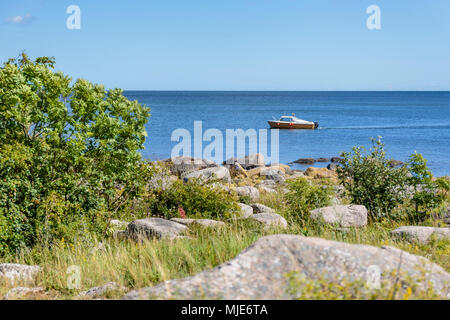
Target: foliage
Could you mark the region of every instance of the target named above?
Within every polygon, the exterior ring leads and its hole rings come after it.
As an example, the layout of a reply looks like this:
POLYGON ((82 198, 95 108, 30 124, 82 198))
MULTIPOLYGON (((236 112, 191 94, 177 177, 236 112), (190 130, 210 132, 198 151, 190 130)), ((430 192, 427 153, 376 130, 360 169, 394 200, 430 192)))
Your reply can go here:
POLYGON ((236 200, 227 191, 209 184, 204 185, 199 181, 194 179, 184 183, 180 180, 174 181, 170 188, 157 188, 151 191, 150 194, 146 200, 151 214, 170 218, 179 217, 178 208, 182 208, 185 212, 188 218, 214 218, 223 219, 230 218, 232 214, 239 211, 236 200))
POLYGON ((288 215, 297 219, 306 218, 311 210, 329 205, 332 192, 331 188, 327 185, 315 185, 304 178, 298 178, 287 182, 288 190, 284 197, 286 202, 288 215))
POLYGON ((138 188, 140 150, 145 142, 145 126, 150 110, 135 101, 127 100, 120 89, 106 91, 103 86, 79 79, 72 84, 72 79, 62 73, 53 71, 55 62, 53 58, 43 57, 32 60, 23 53, 20 58, 11 59, 0 68, 0 226, 0 253, 33 245, 40 234, 51 241, 56 237, 70 237, 72 231, 88 229, 94 231, 100 228, 98 217, 105 212, 115 212, 119 200, 116 185, 122 186, 119 198, 132 196, 138 188), (60 227, 73 225, 77 226, 69 232, 60 227))
POLYGON ((409 170, 411 174, 409 181, 414 190, 412 200, 415 205, 415 213, 423 218, 426 214, 428 210, 436 208, 442 205, 445 200, 446 194, 449 189, 449 183, 447 179, 441 178, 434 181, 431 171, 427 167, 427 161, 421 154, 415 153, 410 156, 409 163, 409 170))
POLYGON ((352 203, 365 205, 369 211, 371 219, 376 220, 389 215, 390 211, 405 201, 408 178, 408 171, 406 167, 395 168, 390 165, 390 160, 386 158, 386 154, 384 148, 381 138, 377 140, 372 139, 372 147, 367 153, 364 147, 354 147, 351 152, 346 152, 342 153, 343 160, 337 168, 338 177, 348 193, 352 203))

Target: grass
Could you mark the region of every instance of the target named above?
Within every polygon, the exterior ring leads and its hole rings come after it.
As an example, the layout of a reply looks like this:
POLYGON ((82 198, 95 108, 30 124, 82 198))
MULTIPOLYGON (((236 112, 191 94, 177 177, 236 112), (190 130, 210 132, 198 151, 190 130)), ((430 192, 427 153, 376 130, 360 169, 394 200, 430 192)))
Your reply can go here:
MULTIPOLYGON (((90 246, 74 246, 61 243, 50 248, 38 246, 29 251, 13 256, 1 258, 0 262, 10 262, 41 266, 41 270, 33 283, 26 285, 45 288, 48 294, 44 296, 40 295, 33 297, 39 299, 75 299, 81 291, 110 282, 115 282, 126 289, 108 293, 107 298, 119 298, 128 290, 151 286, 162 281, 189 276, 214 267, 233 258, 259 238, 266 235, 281 233, 302 235, 352 243, 365 244, 379 247, 385 245, 394 246, 411 253, 426 257, 450 272, 450 243, 443 241, 433 241, 426 245, 418 245, 390 238, 390 231, 404 224, 403 220, 399 222, 386 220, 382 222, 372 223, 363 228, 351 228, 345 231, 329 226, 319 224, 309 219, 295 220, 289 216, 279 194, 263 194, 260 202, 274 208, 288 219, 289 226, 288 230, 265 229, 255 222, 245 221, 228 222, 227 226, 215 229, 192 228, 186 239, 147 241, 139 244, 131 241, 119 241, 109 237, 100 244, 95 242, 90 246), (69 290, 67 283, 67 269, 74 264, 82 269, 80 288, 76 290, 69 290)), ((310 290, 303 294, 302 298, 317 299, 330 299, 350 297, 357 298, 389 298, 382 294, 372 297, 365 296, 358 290, 350 290, 353 285, 349 284, 344 288, 320 281, 306 285, 310 290)), ((18 284, 13 285, 3 282, 0 286, 0 297, 18 284)), ((426 295, 428 299, 433 295, 426 295)))

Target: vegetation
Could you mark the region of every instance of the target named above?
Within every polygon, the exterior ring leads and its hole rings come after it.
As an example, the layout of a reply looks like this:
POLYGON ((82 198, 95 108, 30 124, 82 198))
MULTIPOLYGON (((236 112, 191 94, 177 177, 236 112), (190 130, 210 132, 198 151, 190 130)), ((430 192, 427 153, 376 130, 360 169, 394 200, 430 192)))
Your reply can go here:
POLYGON ((146 134, 145 125, 149 116, 149 109, 135 101, 126 100, 120 89, 106 91, 102 85, 95 85, 85 80, 79 79, 73 83, 71 78, 54 70, 54 58, 42 57, 32 61, 25 53, 18 58, 9 60, 0 70, 0 254, 32 246, 39 242, 53 243, 56 238, 72 241, 90 232, 100 232, 108 214, 117 210, 117 204, 122 202, 121 198, 132 197, 139 186, 139 162, 141 157, 138 150, 143 148, 146 134), (117 185, 123 186, 117 193, 117 185))

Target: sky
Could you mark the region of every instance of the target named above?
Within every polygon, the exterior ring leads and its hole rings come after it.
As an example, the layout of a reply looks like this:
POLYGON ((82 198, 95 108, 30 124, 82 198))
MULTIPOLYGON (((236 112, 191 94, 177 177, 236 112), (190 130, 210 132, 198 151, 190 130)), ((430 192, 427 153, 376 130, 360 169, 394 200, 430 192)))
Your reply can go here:
POLYGON ((128 90, 450 90, 450 0, 444 0, 229 0, 130 0, 126 1, 106 0, 16 0, 0 2, 0 59, 1 63, 25 50, 30 57, 53 56, 57 59, 56 69, 76 78, 84 78, 96 83, 102 83, 108 88, 119 87, 128 90), (81 11, 81 29, 69 30, 65 24, 70 15, 66 11, 70 5, 77 5, 81 11), (381 29, 369 30, 365 24, 370 15, 366 11, 371 4, 380 7, 381 29))

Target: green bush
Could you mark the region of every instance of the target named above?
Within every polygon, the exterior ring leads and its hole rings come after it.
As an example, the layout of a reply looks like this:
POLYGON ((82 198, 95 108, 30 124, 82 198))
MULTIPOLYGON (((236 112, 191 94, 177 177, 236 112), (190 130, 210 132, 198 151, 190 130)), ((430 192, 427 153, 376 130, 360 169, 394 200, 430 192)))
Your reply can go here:
POLYGON ((310 211, 314 209, 327 206, 330 204, 330 200, 333 193, 331 187, 326 185, 315 185, 304 178, 298 178, 287 182, 288 192, 284 195, 288 210, 287 214, 296 219, 300 219, 308 216, 310 211))
POLYGON ((411 175, 409 182, 414 190, 412 200, 414 204, 416 217, 422 220, 426 217, 428 212, 433 209, 440 207, 445 202, 446 194, 449 189, 449 182, 444 178, 434 180, 431 172, 427 166, 427 161, 421 154, 415 153, 410 156, 408 164, 411 175))
POLYGON ((0 253, 34 245, 41 237, 49 241, 73 238, 74 234, 82 234, 87 230, 95 232, 101 229, 104 221, 101 216, 118 210, 124 199, 132 198, 143 182, 139 173, 141 156, 138 150, 143 148, 145 140, 145 126, 150 110, 135 101, 126 100, 120 89, 106 91, 102 85, 95 85, 85 80, 79 79, 72 84, 72 79, 62 73, 53 71, 55 59, 44 57, 31 60, 23 53, 19 59, 10 59, 0 69, 0 253), (117 192, 117 186, 121 186, 121 191, 117 192))
POLYGON ((236 199, 223 189, 209 185, 204 185, 198 181, 194 180, 190 180, 184 184, 180 179, 173 182, 170 188, 159 188, 152 190, 146 200, 151 214, 168 218, 180 217, 179 208, 182 208, 188 218, 204 218, 225 219, 230 218, 233 214, 238 212, 239 208, 236 199))

